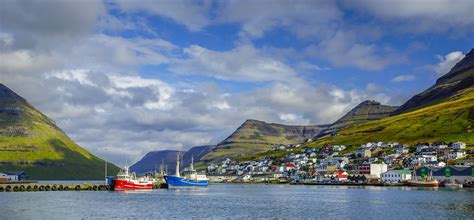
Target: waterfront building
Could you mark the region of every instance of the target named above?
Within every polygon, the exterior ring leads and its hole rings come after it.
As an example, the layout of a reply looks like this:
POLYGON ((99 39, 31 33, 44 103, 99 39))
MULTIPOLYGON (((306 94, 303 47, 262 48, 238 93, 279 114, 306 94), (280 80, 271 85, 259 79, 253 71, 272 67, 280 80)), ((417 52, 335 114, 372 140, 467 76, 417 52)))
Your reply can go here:
POLYGON ((0 182, 9 182, 22 181, 26 181, 28 178, 25 172, 23 171, 3 171, 1 172, 0 173, 0 182))
POLYGON ((381 177, 382 181, 390 183, 399 183, 413 179, 412 178, 412 171, 410 170, 390 170, 381 174, 381 177))
POLYGON ((370 175, 373 175, 378 177, 379 178, 382 173, 386 172, 388 168, 387 164, 383 163, 377 164, 373 164, 375 163, 370 164, 370 175))
POLYGON ((474 181, 474 166, 457 166, 435 167, 426 167, 426 166, 416 170, 416 176, 418 179, 422 179, 427 176, 432 171, 433 178, 441 182, 448 181, 457 181, 461 183, 469 182, 474 181))

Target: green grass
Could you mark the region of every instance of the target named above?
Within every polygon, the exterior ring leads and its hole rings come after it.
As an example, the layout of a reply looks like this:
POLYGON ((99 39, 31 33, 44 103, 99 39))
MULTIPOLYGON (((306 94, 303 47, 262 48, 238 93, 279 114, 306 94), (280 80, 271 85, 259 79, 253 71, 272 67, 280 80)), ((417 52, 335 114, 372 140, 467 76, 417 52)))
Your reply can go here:
POLYGON ((470 88, 462 91, 452 98, 442 103, 414 111, 354 126, 341 130, 338 136, 322 138, 306 145, 311 147, 320 146, 327 143, 333 144, 356 145, 372 141, 398 142, 406 144, 412 144, 425 141, 428 142, 443 141, 447 142, 462 141, 470 145, 474 144, 474 134, 472 130, 474 123, 474 89, 470 88))
MULTIPOLYGON (((28 104, 20 102, 3 102, 1 106, 14 106, 22 108, 24 111, 18 115, 13 115, 5 113, 0 113, 0 130, 4 135, 0 135, 0 171, 23 170, 27 172, 31 179, 43 180, 54 179, 102 179, 104 175, 104 169, 105 161, 95 156, 75 143, 48 118, 28 104), (5 135, 10 130, 22 130, 18 135, 5 135)), ((115 175, 118 169, 115 165, 109 163, 108 167, 111 174, 115 175)))

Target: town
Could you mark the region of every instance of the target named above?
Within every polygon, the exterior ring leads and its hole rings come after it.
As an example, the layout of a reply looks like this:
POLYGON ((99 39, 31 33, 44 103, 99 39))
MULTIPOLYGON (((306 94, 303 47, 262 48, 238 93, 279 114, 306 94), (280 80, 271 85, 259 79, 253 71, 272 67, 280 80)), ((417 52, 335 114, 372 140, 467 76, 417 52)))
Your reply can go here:
POLYGON ((210 164, 207 168, 210 180, 214 182, 260 182, 306 184, 367 184, 402 185, 411 180, 419 180, 426 179, 428 175, 442 184, 449 181, 472 188, 474 177, 473 167, 474 163, 474 150, 466 148, 466 144, 462 142, 446 143, 442 142, 430 143, 421 143, 410 145, 396 143, 370 142, 359 146, 327 145, 315 148, 303 148, 300 144, 292 145, 279 145, 271 148, 270 151, 277 152, 285 152, 284 156, 278 158, 263 157, 258 160, 242 161, 227 159, 218 164, 210 164))

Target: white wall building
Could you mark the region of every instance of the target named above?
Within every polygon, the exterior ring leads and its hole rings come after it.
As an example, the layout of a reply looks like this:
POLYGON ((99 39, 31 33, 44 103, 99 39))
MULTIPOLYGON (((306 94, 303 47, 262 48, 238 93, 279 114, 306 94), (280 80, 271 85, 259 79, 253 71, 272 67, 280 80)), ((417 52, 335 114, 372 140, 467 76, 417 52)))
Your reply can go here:
POLYGON ((381 177, 382 181, 392 183, 400 183, 404 181, 407 181, 412 179, 412 172, 409 170, 389 170, 391 171, 387 171, 381 174, 381 177))
POLYGON ((380 178, 382 173, 386 172, 388 168, 387 164, 383 163, 379 164, 370 164, 370 174, 373 175, 374 175, 380 178))

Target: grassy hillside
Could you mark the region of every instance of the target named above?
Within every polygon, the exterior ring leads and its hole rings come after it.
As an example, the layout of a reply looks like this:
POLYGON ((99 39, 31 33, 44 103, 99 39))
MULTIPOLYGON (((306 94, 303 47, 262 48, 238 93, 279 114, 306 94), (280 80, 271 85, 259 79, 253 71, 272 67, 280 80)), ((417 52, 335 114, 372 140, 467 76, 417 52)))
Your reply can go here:
POLYGON ((280 144, 292 144, 301 143, 308 139, 316 136, 319 132, 327 127, 326 125, 318 126, 290 126, 270 123, 254 120, 247 120, 231 135, 223 141, 217 145, 217 147, 212 150, 200 159, 205 162, 207 162, 222 159, 227 157, 232 158, 248 155, 252 155, 261 152, 269 150, 273 146, 280 144))
MULTIPOLYGON (((62 130, 57 127, 53 121, 34 108, 22 98, 2 84, 0 84, 0 170, 6 171, 13 170, 25 170, 31 179, 102 179, 104 175, 105 161, 95 156, 86 150, 74 143, 62 130)), ((119 169, 113 164, 108 164, 108 169, 114 176, 119 169)))
POLYGON ((474 144, 474 88, 469 88, 459 92, 447 99, 442 103, 410 112, 377 120, 362 124, 349 127, 340 131, 338 136, 321 138, 314 142, 308 144, 307 146, 320 146, 326 143, 352 145, 357 145, 371 141, 395 141, 403 143, 413 143, 425 141, 444 141, 448 142, 459 141, 463 141, 469 144, 474 144))

